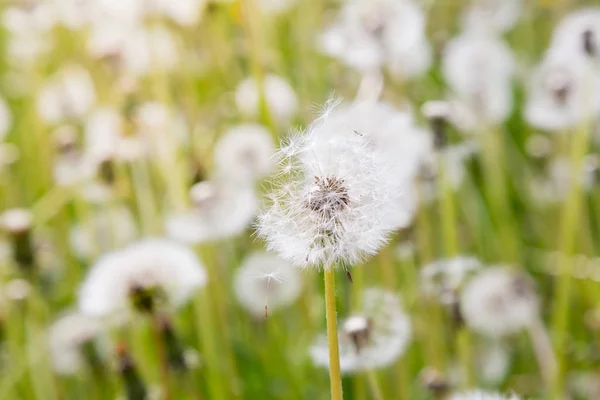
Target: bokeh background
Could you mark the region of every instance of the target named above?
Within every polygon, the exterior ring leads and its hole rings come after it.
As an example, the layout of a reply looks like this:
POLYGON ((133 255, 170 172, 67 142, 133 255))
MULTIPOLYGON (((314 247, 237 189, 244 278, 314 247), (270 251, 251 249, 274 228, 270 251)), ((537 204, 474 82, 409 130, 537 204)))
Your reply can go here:
POLYGON ((280 140, 313 122, 328 99, 340 98, 351 130, 375 135, 403 169, 407 200, 403 225, 377 254, 358 265, 341 265, 335 274, 345 399, 503 399, 486 393, 499 392, 525 399, 600 399, 600 191, 599 187, 600 45, 600 5, 594 0, 232 0, 4 0, 0 5, 0 225, 0 399, 329 399, 326 347, 321 340, 326 324, 321 270, 295 267, 266 249, 253 224, 264 205, 280 140))

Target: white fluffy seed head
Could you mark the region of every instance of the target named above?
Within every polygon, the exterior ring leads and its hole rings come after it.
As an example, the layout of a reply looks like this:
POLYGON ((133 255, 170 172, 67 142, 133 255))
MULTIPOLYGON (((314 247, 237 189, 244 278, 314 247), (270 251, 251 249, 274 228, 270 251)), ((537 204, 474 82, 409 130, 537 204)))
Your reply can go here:
POLYGON ((600 111, 600 74, 594 70, 593 63, 579 52, 569 48, 551 48, 533 72, 529 83, 528 96, 524 111, 525 118, 531 125, 544 130, 560 133, 587 122, 600 111))
POLYGON ((424 266, 420 271, 421 279, 421 286, 423 291, 426 295, 435 297, 445 304, 452 303, 454 299, 455 294, 467 278, 481 267, 481 262, 477 259, 473 257, 463 256, 458 256, 454 258, 439 260, 424 266))
POLYGON ((70 245, 74 253, 79 257, 83 259, 92 259, 94 256, 116 248, 120 248, 133 241, 137 235, 137 228, 132 214, 129 209, 121 205, 117 205, 100 210, 89 218, 73 226, 69 233, 69 239, 70 245))
POLYGON ((532 282, 528 276, 508 267, 497 266, 488 268, 483 270, 469 281, 462 292, 460 300, 460 308, 462 316, 469 327, 482 334, 492 337, 500 337, 515 333, 530 326, 539 319, 539 301, 532 282))
MULTIPOLYGON (((298 106, 298 100, 294 90, 287 81, 277 75, 267 74, 263 80, 263 87, 264 95, 267 107, 274 118, 281 124, 285 125, 289 124, 297 112, 298 106)), ((251 118, 258 118, 260 110, 260 89, 256 81, 252 78, 247 78, 238 85, 235 94, 235 100, 238 110, 243 114, 251 118)))
POLYGON ((131 309, 132 303, 131 295, 133 290, 139 288, 158 291, 161 295, 162 305, 166 307, 177 307, 186 301, 198 289, 206 284, 206 275, 203 266, 193 251, 185 246, 165 239, 149 238, 135 243, 123 249, 106 254, 93 265, 79 290, 79 308, 84 314, 96 317, 121 317, 131 309))
POLYGON ((169 237, 184 243, 195 244, 207 241, 218 240, 237 235, 243 232, 253 219, 258 209, 258 199, 254 188, 247 186, 234 186, 218 182, 205 181, 194 185, 191 195, 196 207, 189 210, 167 216, 165 223, 165 229, 169 237))
POLYGON ((445 79, 459 102, 481 123, 501 123, 509 114, 512 108, 512 96, 511 81, 515 68, 515 62, 510 48, 499 39, 492 35, 477 31, 468 31, 452 39, 445 48, 442 66, 445 79))
POLYGON ((402 196, 403 182, 393 163, 377 147, 370 132, 359 132, 348 125, 346 115, 329 106, 324 113, 303 132, 291 136, 278 152, 278 168, 268 198, 268 205, 259 217, 258 234, 267 241, 268 248, 298 267, 330 268, 341 265, 355 265, 379 250, 399 224, 398 213, 406 211, 402 196))
POLYGON ((471 2, 470 6, 465 9, 462 16, 462 24, 465 29, 470 30, 481 30, 497 32, 501 33, 506 31, 513 27, 518 20, 522 13, 523 4, 523 0, 477 0, 471 2))
POLYGON ((258 124, 242 124, 231 128, 224 133, 219 139, 214 148, 214 161, 217 174, 224 179, 251 185, 257 180, 263 177, 270 172, 273 162, 272 157, 275 151, 272 138, 268 130, 264 127, 258 124))
MULTIPOLYGON (((340 364, 342 373, 352 373, 377 368, 381 368, 391 365, 404 353, 411 338, 411 324, 401 305, 400 300, 395 294, 381 289, 371 288, 365 290, 363 294, 363 309, 342 322, 339 333, 340 355, 340 364)), ((329 366, 329 356, 326 335, 320 335, 309 351, 313 361, 317 366, 325 367, 329 366)))
MULTIPOLYGON (((564 51, 575 51, 582 55, 593 59, 600 60, 600 7, 588 7, 580 9, 565 16, 555 28, 550 46, 553 49, 564 49, 564 51)), ((600 66, 597 70, 600 71, 600 66)))
POLYGON ((37 105, 38 113, 43 120, 50 123, 57 123, 65 119, 75 119, 83 117, 86 113, 90 111, 96 101, 96 94, 92 78, 89 72, 84 68, 78 65, 69 65, 64 67, 40 90, 37 100, 37 105))
POLYGON ((449 396, 447 400, 520 400, 520 397, 513 395, 504 395, 497 393, 489 392, 481 390, 473 390, 459 393, 455 393, 449 396))
POLYGON ((5 211, 1 216, 0 221, 3 227, 7 232, 12 233, 18 233, 26 231, 31 229, 33 221, 33 216, 31 212, 27 209, 21 208, 15 208, 5 211))
POLYGON ((57 373, 63 375, 72 375, 78 372, 83 366, 85 362, 82 352, 82 346, 95 339, 99 332, 101 327, 99 321, 93 318, 77 312, 72 312, 63 316, 54 322, 50 327, 48 333, 48 341, 51 361, 53 370, 57 373))
POLYGON ((301 293, 302 287, 302 277, 297 269, 277 256, 270 253, 256 252, 249 255, 236 273, 234 280, 234 287, 236 296, 241 306, 247 310, 255 317, 262 317, 265 313, 265 306, 268 306, 268 313, 286 307, 295 301, 301 293))

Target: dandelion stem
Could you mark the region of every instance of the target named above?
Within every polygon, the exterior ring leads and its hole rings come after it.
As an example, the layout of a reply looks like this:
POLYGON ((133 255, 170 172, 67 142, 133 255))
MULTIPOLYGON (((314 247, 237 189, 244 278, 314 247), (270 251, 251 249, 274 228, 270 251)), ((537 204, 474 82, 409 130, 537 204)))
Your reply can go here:
POLYGON ((527 329, 531 340, 540 370, 542 376, 546 383, 551 384, 552 380, 556 373, 556 359, 550 338, 542 322, 539 318, 527 329))
POLYGON ((369 386, 372 396, 374 400, 383 400, 384 398, 382 391, 380 386, 374 369, 369 369, 366 373, 369 386))
POLYGON ((571 139, 571 159, 573 166, 571 184, 561 217, 561 224, 559 248, 561 253, 558 266, 558 278, 556 292, 556 301, 553 316, 553 324, 554 344, 558 355, 557 366, 554 377, 552 394, 555 399, 562 398, 564 390, 564 377, 566 365, 564 348, 569 318, 570 301, 572 286, 572 281, 569 271, 571 265, 569 256, 574 251, 577 229, 581 215, 581 183, 579 178, 583 170, 583 158, 587 151, 589 144, 589 137, 591 129, 585 123, 574 133, 571 139))
POLYGON ((325 290, 326 312, 327 332, 330 364, 329 365, 331 392, 331 400, 342 400, 342 386, 340 365, 338 340, 335 289, 335 277, 333 268, 325 268, 324 274, 325 290))
POLYGON ((161 326, 162 322, 159 316, 154 313, 151 315, 152 331, 154 340, 159 361, 160 375, 164 392, 164 399, 169 400, 172 398, 170 381, 169 376, 169 366, 166 354, 165 344, 162 335, 162 328, 161 326))

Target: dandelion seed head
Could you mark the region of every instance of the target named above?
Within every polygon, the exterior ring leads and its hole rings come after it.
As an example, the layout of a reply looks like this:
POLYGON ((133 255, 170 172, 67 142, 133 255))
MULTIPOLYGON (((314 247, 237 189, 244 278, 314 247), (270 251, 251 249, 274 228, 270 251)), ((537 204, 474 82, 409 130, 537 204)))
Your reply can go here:
POLYGON ((497 266, 484 269, 472 278, 463 289, 460 299, 460 308, 462 316, 469 327, 478 332, 491 337, 499 337, 512 334, 533 324, 539 317, 539 301, 530 278, 508 267, 497 266))
POLYGON ((330 267, 339 263, 355 265, 367 256, 374 254, 386 241, 388 236, 405 220, 403 212, 410 214, 411 209, 405 202, 403 190, 409 187, 388 157, 375 144, 371 134, 357 135, 347 124, 347 111, 339 112, 328 110, 325 117, 318 118, 305 132, 303 136, 295 135, 292 140, 299 141, 291 157, 288 144, 283 153, 278 154, 279 165, 289 166, 289 158, 294 159, 294 170, 286 180, 277 178, 272 181, 271 201, 258 218, 258 234, 267 240, 268 248, 298 267, 330 267))
POLYGON ((165 239, 149 238, 132 244, 125 248, 108 253, 99 259, 90 270, 79 290, 79 308, 82 313, 95 317, 122 318, 132 307, 132 294, 142 291, 146 294, 160 293, 164 306, 174 308, 184 303, 197 290, 206 284, 206 274, 202 265, 192 250, 183 245, 165 239))
POLYGON ((168 236, 183 243, 194 244, 214 240, 218 240, 238 235, 251 223, 258 210, 258 200, 254 187, 232 185, 221 182, 203 181, 193 186, 191 193, 192 200, 196 206, 188 210, 167 215, 165 221, 165 229, 168 236))
POLYGON ((258 124, 242 124, 231 128, 221 136, 215 146, 214 153, 214 161, 216 170, 218 175, 225 179, 245 183, 252 183, 269 173, 273 165, 273 161, 272 157, 275 151, 272 138, 268 130, 264 127, 258 124))
MULTIPOLYGON (((550 48, 554 51, 573 52, 592 59, 600 60, 600 7, 595 7, 585 7, 566 15, 558 24, 555 28, 552 37, 550 48)), ((600 67, 596 67, 596 71, 600 72, 600 67)))
POLYGON ((91 110, 96 101, 96 93, 92 78, 88 70, 81 66, 77 65, 66 65, 59 70, 41 89, 37 98, 37 108, 39 116, 46 122, 54 124, 64 120, 82 118, 91 110))
MULTIPOLYGON (((297 112, 298 106, 298 100, 295 92, 288 82, 281 77, 273 74, 267 74, 263 80, 263 87, 266 104, 273 117, 281 124, 288 125, 297 112)), ((260 89, 257 82, 252 78, 248 78, 240 83, 235 92, 235 100, 238 110, 244 115, 251 118, 258 118, 260 109, 260 89)))
POLYGON ((477 390, 465 391, 467 392, 457 393, 453 394, 448 397, 449 400, 520 400, 520 397, 513 395, 504 395, 496 393, 477 390))
POLYGON ((480 30, 491 31, 501 33, 507 31, 513 27, 519 19, 522 13, 523 5, 523 0, 475 0, 464 10, 461 20, 463 28, 467 30, 480 30))
POLYGON ((480 261, 474 257, 464 256, 458 256, 454 258, 439 260, 424 266, 420 272, 422 289, 425 294, 435 297, 445 304, 452 304, 453 299, 447 299, 448 293, 456 293, 468 277, 480 269, 482 265, 480 261))
POLYGON ((100 331, 101 327, 100 323, 95 319, 77 312, 70 312, 56 320, 50 327, 48 331, 48 342, 51 362, 53 370, 60 375, 72 375, 78 372, 85 364, 85 360, 82 347, 96 338, 100 331))
POLYGON ((27 280, 19 278, 10 280, 3 288, 7 298, 11 300, 16 302, 23 301, 28 298, 32 290, 31 285, 27 280))
POLYGON ((535 127, 552 132, 562 132, 567 129, 576 127, 579 123, 584 122, 600 111, 600 74, 594 71, 592 63, 582 55, 572 50, 564 51, 559 48, 555 49, 551 48, 533 72, 529 83, 528 96, 524 111, 525 119, 535 127))
MULTIPOLYGON (((393 293, 375 288, 369 288, 363 292, 363 309, 358 313, 353 315, 342 321, 339 333, 340 353, 340 364, 342 373, 349 374, 376 368, 382 368, 393 364, 405 351, 411 338, 411 322, 403 310, 398 297, 393 293)), ((329 366, 329 357, 326 336, 322 335, 318 337, 310 350, 310 355, 314 363, 319 366, 325 367, 329 366)))
POLYGON ((18 233, 27 231, 31 229, 33 221, 33 216, 31 212, 27 209, 23 208, 14 208, 6 211, 2 214, 0 219, 2 226, 7 232, 12 233, 18 233))
POLYGON ((98 211, 87 219, 73 226, 69 233, 69 242, 72 249, 77 256, 83 259, 91 259, 96 255, 106 252, 112 249, 124 247, 135 239, 138 233, 136 225, 132 214, 125 206, 116 205, 98 211))

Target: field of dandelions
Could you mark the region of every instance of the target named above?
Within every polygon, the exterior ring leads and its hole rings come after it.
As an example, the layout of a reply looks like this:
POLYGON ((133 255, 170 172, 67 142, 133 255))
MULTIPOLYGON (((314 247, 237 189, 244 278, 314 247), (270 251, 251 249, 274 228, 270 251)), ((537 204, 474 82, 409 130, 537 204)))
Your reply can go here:
POLYGON ((600 400, 600 153, 600 3, 589 0, 4 0, 0 12, 0 399, 239 400, 245 399, 320 400, 454 400, 600 400))

